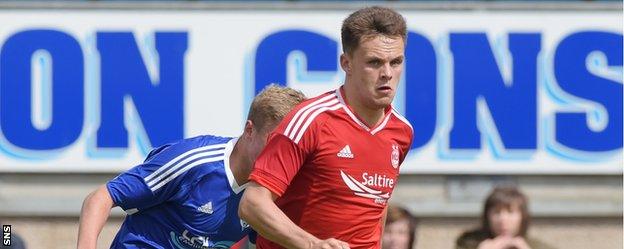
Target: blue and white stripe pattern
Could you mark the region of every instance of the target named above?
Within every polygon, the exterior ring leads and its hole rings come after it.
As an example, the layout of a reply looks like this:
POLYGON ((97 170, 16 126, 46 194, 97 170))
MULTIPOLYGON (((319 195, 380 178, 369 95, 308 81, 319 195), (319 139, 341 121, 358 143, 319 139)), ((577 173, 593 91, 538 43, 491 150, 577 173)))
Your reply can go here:
POLYGON ((196 166, 212 162, 219 161, 224 159, 226 143, 221 144, 215 144, 194 149, 186 152, 178 156, 171 160, 151 174, 144 178, 144 180, 152 192, 154 192, 180 175, 196 166))
POLYGON ((238 215, 238 207, 245 184, 239 185, 232 172, 229 158, 237 142, 237 138, 203 135, 174 142, 154 149, 142 163, 121 174, 107 183, 107 188, 115 204, 129 213, 114 240, 111 244, 111 248, 220 248, 220 244, 228 247, 249 233, 251 229, 248 225, 242 223, 238 215))

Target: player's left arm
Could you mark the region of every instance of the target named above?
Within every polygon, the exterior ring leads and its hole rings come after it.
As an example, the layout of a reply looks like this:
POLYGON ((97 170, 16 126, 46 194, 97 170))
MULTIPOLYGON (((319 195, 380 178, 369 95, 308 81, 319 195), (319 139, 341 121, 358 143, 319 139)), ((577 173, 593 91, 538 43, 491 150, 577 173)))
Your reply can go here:
POLYGON ((382 217, 382 222, 381 220, 382 228, 382 234, 385 227, 387 215, 387 211, 388 207, 386 206, 384 209, 382 217))
POLYGON ((388 206, 386 204, 386 207, 384 209, 381 222, 381 234, 380 243, 380 247, 383 248, 382 246, 383 242, 383 235, 385 228, 386 223, 387 215, 388 206))

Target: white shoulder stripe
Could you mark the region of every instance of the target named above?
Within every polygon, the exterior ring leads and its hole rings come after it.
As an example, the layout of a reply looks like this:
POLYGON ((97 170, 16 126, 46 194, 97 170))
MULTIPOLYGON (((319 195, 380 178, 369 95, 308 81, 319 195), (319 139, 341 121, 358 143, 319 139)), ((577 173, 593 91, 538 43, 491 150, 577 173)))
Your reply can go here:
POLYGON ((144 179, 146 182, 151 180, 153 178, 158 175, 163 171, 167 169, 170 166, 176 163, 191 154, 206 150, 216 149, 220 149, 225 148, 227 144, 215 144, 213 145, 205 146, 194 149, 186 152, 178 156, 171 160, 154 172, 148 176, 144 179))
POLYGON ((398 119, 402 121, 409 126, 412 130, 413 132, 413 128, 409 121, 404 117, 397 112, 396 110, 392 109, 392 114, 394 114, 398 119))
POLYGON ((316 105, 323 102, 335 97, 335 95, 329 95, 315 101, 300 109, 290 121, 283 135, 287 135, 291 130, 291 129, 295 123, 302 114, 302 113, 316 105))
POLYGON ((195 160, 199 159, 203 157, 213 156, 217 155, 220 156, 225 153, 225 149, 221 149, 219 150, 215 150, 204 152, 198 153, 188 157, 171 167, 162 174, 157 177, 145 182, 150 188, 158 184, 163 181, 170 181, 171 175, 177 173, 176 171, 180 171, 178 170, 191 162, 195 160))
POLYGON ((156 185, 149 188, 154 192, 179 175, 187 171, 196 166, 206 163, 212 162, 219 161, 224 159, 224 156, 220 156, 218 157, 213 157, 207 158, 193 162, 193 163, 186 165, 181 169, 169 177, 165 179, 156 185))
POLYGON ((305 111, 301 117, 298 120, 289 134, 285 134, 292 140, 294 138, 304 121, 309 120, 310 116, 310 112, 311 113, 318 110, 328 106, 331 106, 338 103, 338 99, 334 99, 327 102, 322 103, 314 106, 305 111))
POLYGON ((322 107, 317 110, 309 117, 304 125, 299 131, 294 141, 295 144, 298 144, 304 133, 313 120, 321 113, 328 110, 336 110, 342 107, 343 105, 339 103, 336 103, 335 105, 327 107, 322 107))

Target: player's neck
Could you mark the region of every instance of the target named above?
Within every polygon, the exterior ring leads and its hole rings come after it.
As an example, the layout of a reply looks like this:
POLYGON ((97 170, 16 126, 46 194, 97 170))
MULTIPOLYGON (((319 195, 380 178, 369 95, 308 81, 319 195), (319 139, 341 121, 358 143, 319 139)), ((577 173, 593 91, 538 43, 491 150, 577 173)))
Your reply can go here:
POLYGON ((367 127, 371 128, 377 126, 383 119, 385 112, 385 108, 369 108, 361 101, 355 96, 355 91, 350 91, 345 83, 344 89, 343 87, 344 91, 345 100, 347 104, 355 113, 367 127))
POLYGON ((249 174, 251 173, 252 163, 244 154, 243 148, 245 147, 243 144, 247 142, 242 138, 239 138, 234 147, 230 156, 229 161, 230 161, 229 166, 232 173, 237 184, 240 186, 248 181, 249 174))

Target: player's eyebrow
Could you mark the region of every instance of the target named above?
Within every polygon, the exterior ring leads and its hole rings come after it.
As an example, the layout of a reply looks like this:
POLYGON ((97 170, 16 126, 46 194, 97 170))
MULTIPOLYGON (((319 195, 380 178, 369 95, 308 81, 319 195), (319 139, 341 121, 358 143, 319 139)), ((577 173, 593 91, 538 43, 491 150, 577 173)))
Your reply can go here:
POLYGON ((391 60, 391 63, 400 63, 404 61, 404 57, 405 56, 402 55, 398 56, 391 60))

